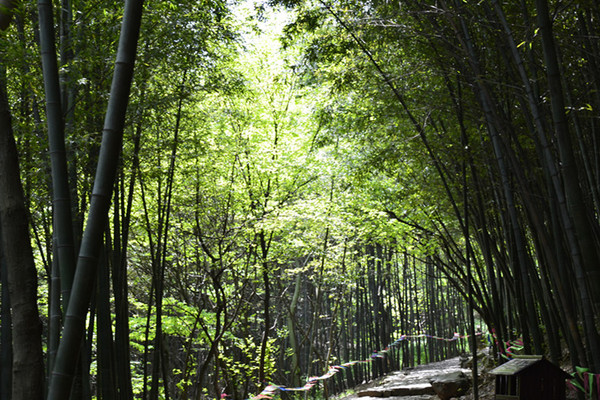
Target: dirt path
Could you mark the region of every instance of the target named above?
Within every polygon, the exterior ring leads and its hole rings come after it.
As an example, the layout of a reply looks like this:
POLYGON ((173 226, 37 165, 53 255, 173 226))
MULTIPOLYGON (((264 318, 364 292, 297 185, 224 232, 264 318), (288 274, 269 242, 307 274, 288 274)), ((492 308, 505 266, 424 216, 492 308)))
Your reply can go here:
POLYGON ((400 371, 393 372, 368 384, 362 385, 355 388, 355 393, 342 398, 339 400, 380 400, 384 398, 391 400, 428 400, 439 399, 435 395, 432 387, 430 383, 431 378, 453 372, 462 371, 468 376, 471 376, 471 370, 460 368, 460 362, 458 357, 446 360, 418 366, 412 369, 407 369, 400 371))

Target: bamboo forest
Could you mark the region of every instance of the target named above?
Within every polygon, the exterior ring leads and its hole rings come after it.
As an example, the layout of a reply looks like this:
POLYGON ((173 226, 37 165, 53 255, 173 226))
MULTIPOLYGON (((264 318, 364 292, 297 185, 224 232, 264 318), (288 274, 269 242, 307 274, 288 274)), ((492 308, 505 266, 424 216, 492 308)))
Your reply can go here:
MULTIPOLYGON (((504 364, 527 359, 562 370, 560 391, 571 399, 600 399, 600 4, 595 0, 94 0, 0 0, 0 400, 176 400, 341 399, 378 378, 450 359, 466 360, 471 387, 455 399, 534 399, 496 394, 504 364)), ((419 399, 450 399, 434 394, 419 399)))

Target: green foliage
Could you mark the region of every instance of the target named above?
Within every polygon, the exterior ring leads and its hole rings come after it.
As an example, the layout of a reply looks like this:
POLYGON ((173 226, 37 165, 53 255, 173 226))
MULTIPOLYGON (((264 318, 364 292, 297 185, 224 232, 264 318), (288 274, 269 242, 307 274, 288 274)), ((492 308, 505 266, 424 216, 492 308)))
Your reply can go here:
MULTIPOLYGON (((249 340, 248 338, 233 338, 228 345, 228 353, 223 352, 219 353, 219 360, 225 368, 228 378, 233 382, 251 382, 255 380, 258 375, 258 362, 260 351, 259 344, 249 340), (234 358, 231 354, 236 353, 238 350, 240 354, 240 359, 234 358)), ((276 360, 276 338, 270 338, 267 347, 267 362, 266 373, 267 381, 271 381, 277 369, 276 360)))

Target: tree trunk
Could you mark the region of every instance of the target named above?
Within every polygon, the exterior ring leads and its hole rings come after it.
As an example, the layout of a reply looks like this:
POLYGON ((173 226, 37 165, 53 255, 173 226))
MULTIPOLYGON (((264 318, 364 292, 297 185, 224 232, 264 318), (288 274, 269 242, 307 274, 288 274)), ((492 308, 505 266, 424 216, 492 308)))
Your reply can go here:
MULTIPOLYGON (((7 276, 7 267, 2 246, 0 245, 0 290, 1 296, 0 303, 0 399, 11 400, 12 396, 11 390, 12 374, 12 321, 7 276)), ((0 243, 2 239, 1 224, 0 222, 0 243)))
POLYGON ((63 310, 65 310, 68 303, 75 267, 75 252, 72 225, 71 205, 66 153, 64 137, 64 124, 62 116, 61 99, 55 44, 52 4, 49 0, 38 0, 39 11, 40 41, 46 101, 46 108, 52 177, 54 232, 56 242, 58 258, 53 261, 59 265, 63 303, 63 310))
POLYGON ((287 312, 286 319, 290 343, 292 361, 291 362, 291 385, 295 387, 300 386, 301 372, 299 364, 299 360, 300 354, 295 331, 296 311, 297 306, 300 295, 300 290, 302 283, 302 276, 299 272, 296 276, 294 287, 294 292, 287 312))
POLYGON ((42 400, 44 393, 44 369, 41 338, 42 330, 37 304, 37 273, 30 243, 28 217, 20 176, 20 171, 16 145, 14 140, 11 117, 6 90, 6 78, 3 70, 0 79, 0 228, 2 235, 0 252, 4 254, 6 266, 8 287, 12 312, 13 365, 12 370, 12 400, 42 400))
POLYGON ((267 240, 265 236, 265 232, 261 231, 259 235, 259 243, 261 250, 261 270, 265 293, 264 292, 263 309, 264 326, 261 341, 259 360, 259 381, 263 383, 266 379, 266 371, 265 371, 267 352, 267 347, 271 323, 270 310, 270 297, 271 297, 267 256, 269 250, 270 238, 267 240))

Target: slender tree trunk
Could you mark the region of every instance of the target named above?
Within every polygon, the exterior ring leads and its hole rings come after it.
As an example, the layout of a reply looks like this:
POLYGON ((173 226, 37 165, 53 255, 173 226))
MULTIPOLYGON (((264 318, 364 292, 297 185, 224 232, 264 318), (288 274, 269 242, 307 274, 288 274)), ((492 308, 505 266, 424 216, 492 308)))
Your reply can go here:
MULTIPOLYGON (((115 212, 113 224, 115 230, 114 239, 115 237, 112 278, 113 288, 115 299, 115 339, 117 379, 121 399, 128 400, 133 398, 130 362, 129 318, 127 258, 127 251, 129 239, 129 231, 133 205, 134 192, 139 166, 139 155, 141 147, 141 141, 143 117, 143 105, 137 112, 137 122, 133 140, 134 144, 127 195, 126 199, 121 200, 121 207, 119 207, 118 197, 120 193, 125 197, 125 178, 116 186, 122 189, 115 189, 115 212), (120 210, 122 206, 124 209, 121 213, 120 210)), ((147 68, 143 68, 141 73, 143 83, 140 93, 140 105, 144 104, 146 90, 147 68)))
MULTIPOLYGON (((115 299, 115 347, 116 383, 121 399, 125 400, 133 398, 130 365, 129 314, 127 270, 127 262, 126 253, 128 240, 129 224, 134 191, 130 185, 124 219, 120 218, 120 203, 115 201, 113 224, 114 230, 114 252, 111 258, 113 291, 115 299)), ((139 140, 134 147, 134 153, 136 158, 139 150, 139 140)), ((124 188, 115 192, 115 199, 119 198, 119 192, 124 192, 124 188)), ((135 180, 136 174, 132 170, 131 185, 135 180)), ((123 181, 121 187, 125 186, 123 181)))
POLYGON ((294 286, 294 291, 288 310, 286 317, 290 343, 290 347, 292 351, 291 358, 292 356, 291 369, 291 380, 292 386, 299 386, 300 384, 301 372, 299 364, 299 350, 297 341, 295 328, 296 310, 300 295, 300 291, 302 283, 302 275, 298 272, 294 286))
POLYGON ((46 109, 52 177, 54 224, 58 258, 54 260, 59 266, 64 310, 68 304, 75 267, 75 252, 72 225, 71 205, 67 163, 64 135, 64 124, 62 116, 61 97, 56 54, 52 3, 47 0, 38 0, 40 32, 40 43, 46 100, 46 109))
MULTIPOLYGON (((97 306, 97 328, 98 368, 99 392, 103 400, 117 400, 114 354, 114 345, 112 329, 110 297, 110 284, 109 269, 106 264, 110 258, 108 249, 111 247, 111 241, 107 240, 106 248, 100 260, 102 266, 98 269, 97 290, 96 302, 97 306)), ((105 235, 109 238, 109 229, 105 235)))
MULTIPOLYGON (((61 301, 60 288, 60 276, 59 267, 57 262, 58 256, 56 255, 57 251, 57 246, 53 246, 53 252, 54 256, 50 266, 51 272, 50 272, 48 309, 49 319, 48 327, 47 374, 49 380, 49 375, 53 367, 60 338, 60 333, 62 325, 62 317, 60 299, 61 301)), ((53 237, 53 245, 57 239, 53 237)))
POLYGON ((271 292, 269 275, 267 257, 270 245, 270 239, 265 238, 265 232, 261 231, 259 235, 259 243, 261 250, 261 263, 262 267, 261 270, 264 286, 263 313, 264 325, 259 357, 259 378, 260 382, 264 382, 266 379, 266 372, 265 368, 267 353, 267 346, 271 324, 270 309, 271 305, 270 300, 271 296, 271 292))
MULTIPOLYGON (((40 46, 42 62, 46 103, 46 110, 52 178, 53 216, 53 228, 54 259, 52 265, 52 290, 60 289, 62 296, 53 296, 50 303, 56 314, 56 308, 66 311, 69 299, 75 267, 75 254, 69 185, 64 134, 64 127, 56 53, 52 4, 49 0, 38 0, 40 35, 40 46)), ((48 356, 49 372, 53 368, 59 339, 56 332, 60 332, 61 326, 60 314, 50 319, 49 330, 52 334, 49 341, 49 349, 48 356)))

